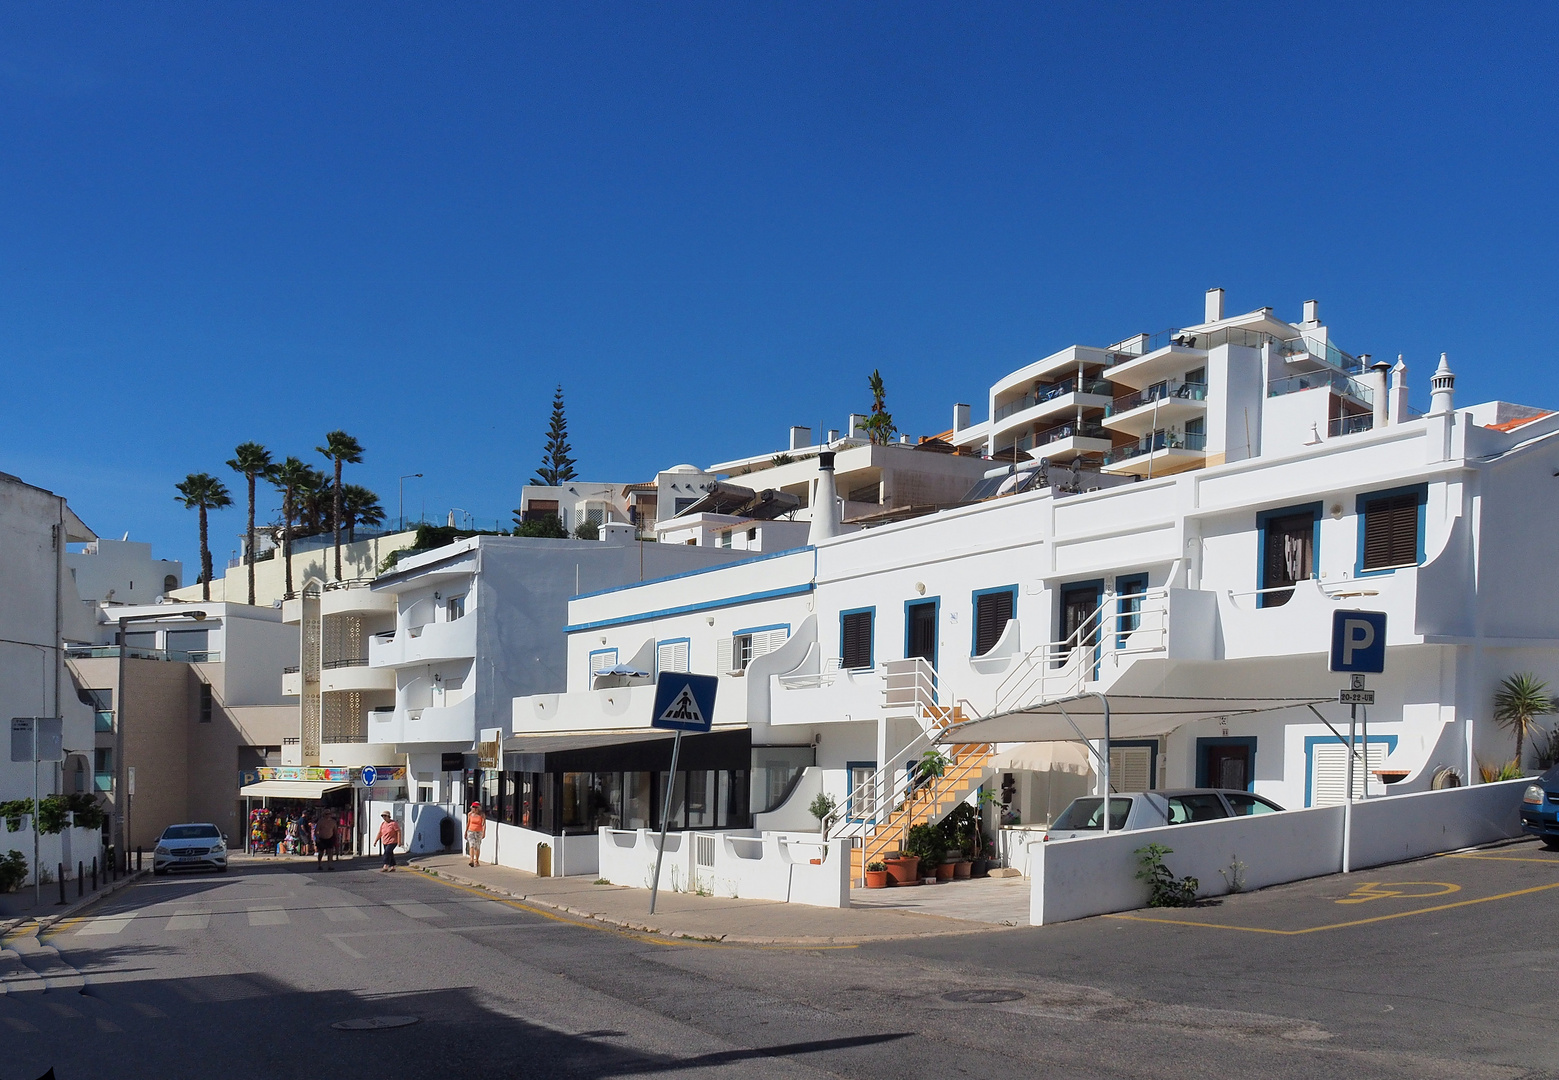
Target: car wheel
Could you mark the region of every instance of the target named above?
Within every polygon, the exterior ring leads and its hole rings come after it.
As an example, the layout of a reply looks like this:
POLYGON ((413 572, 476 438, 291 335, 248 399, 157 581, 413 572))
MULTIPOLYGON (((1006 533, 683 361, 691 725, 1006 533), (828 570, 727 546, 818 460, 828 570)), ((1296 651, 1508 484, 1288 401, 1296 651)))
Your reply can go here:
POLYGON ((225 873, 228 871, 228 867, 225 864, 217 868, 219 873, 225 873))

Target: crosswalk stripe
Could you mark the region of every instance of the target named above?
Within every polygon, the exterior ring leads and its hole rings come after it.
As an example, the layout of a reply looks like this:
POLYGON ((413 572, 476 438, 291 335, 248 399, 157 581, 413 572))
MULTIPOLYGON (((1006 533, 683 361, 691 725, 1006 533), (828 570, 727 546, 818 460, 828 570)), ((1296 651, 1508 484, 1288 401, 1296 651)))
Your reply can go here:
POLYGON ((389 906, 405 916, 415 919, 433 919, 446 917, 447 913, 436 909, 429 905, 418 901, 402 901, 400 902, 389 902, 389 906))
POLYGON ((277 908, 258 908, 249 910, 248 915, 249 926, 284 925, 290 923, 290 917, 285 909, 277 908))
POLYGON ((135 917, 136 912, 129 914, 99 917, 92 920, 75 931, 76 936, 81 936, 117 934, 123 931, 135 917))
POLYGON ((342 905, 322 908, 331 922, 367 921, 368 915, 359 907, 342 905))
POLYGON ((208 929, 210 921, 210 914, 205 912, 187 911, 180 911, 168 919, 165 929, 169 931, 196 930, 203 930, 208 929))

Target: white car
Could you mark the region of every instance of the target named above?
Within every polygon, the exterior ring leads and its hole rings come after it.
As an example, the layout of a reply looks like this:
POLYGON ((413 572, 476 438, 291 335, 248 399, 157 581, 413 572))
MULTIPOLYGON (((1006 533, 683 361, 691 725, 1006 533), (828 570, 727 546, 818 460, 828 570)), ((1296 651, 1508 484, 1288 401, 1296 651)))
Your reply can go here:
POLYGON ((209 823, 188 823, 167 826, 157 843, 154 854, 153 871, 155 875, 163 875, 173 870, 202 870, 213 869, 219 872, 227 871, 227 839, 218 827, 209 823))
MULTIPOLYGON (((1269 800, 1245 791, 1214 789, 1186 789, 1110 795, 1110 831, 1117 832, 1233 817, 1278 812, 1284 809, 1269 800)), ((1102 833, 1102 796, 1086 796, 1073 800, 1045 833, 1043 840, 1071 839, 1102 833)))

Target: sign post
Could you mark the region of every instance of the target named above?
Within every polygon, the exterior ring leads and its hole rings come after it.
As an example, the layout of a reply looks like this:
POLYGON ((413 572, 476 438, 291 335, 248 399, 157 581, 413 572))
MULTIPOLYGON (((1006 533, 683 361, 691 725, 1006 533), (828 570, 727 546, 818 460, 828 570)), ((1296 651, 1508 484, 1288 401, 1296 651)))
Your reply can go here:
MULTIPOLYGON (((1351 847, 1353 795, 1357 752, 1356 733, 1359 706, 1374 704, 1374 691, 1365 688, 1365 674, 1383 672, 1386 646, 1386 613, 1338 610, 1334 612, 1330 658, 1330 671, 1351 673, 1350 688, 1339 692, 1339 702, 1350 705, 1350 716, 1341 862, 1341 873, 1351 873, 1351 847)), ((1363 763, 1367 771, 1368 756, 1367 717, 1366 710, 1364 756, 1363 763)))
POLYGON ((12 763, 29 762, 32 770, 33 786, 32 811, 30 815, 33 835, 33 852, 32 867, 35 885, 35 904, 41 904, 40 830, 39 822, 40 800, 38 772, 38 764, 42 761, 56 762, 64 760, 62 719, 55 717, 13 717, 11 724, 11 759, 12 763))
POLYGON ((650 727, 675 731, 669 777, 662 809, 662 822, 651 888, 650 914, 654 914, 658 895, 658 887, 671 808, 674 797, 682 732, 705 733, 711 730, 718 677, 676 672, 662 672, 658 680, 650 727))

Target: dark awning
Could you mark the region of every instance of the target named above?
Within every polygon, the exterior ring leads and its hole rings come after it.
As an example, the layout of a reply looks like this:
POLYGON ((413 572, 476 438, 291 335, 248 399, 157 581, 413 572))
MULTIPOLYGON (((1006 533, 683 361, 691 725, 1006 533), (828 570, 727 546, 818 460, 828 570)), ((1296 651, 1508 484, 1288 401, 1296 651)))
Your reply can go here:
MULTIPOLYGON (((503 768, 510 772, 669 771, 674 732, 640 729, 627 731, 509 737, 504 743, 503 768)), ((735 770, 751 767, 751 732, 748 727, 683 736, 678 769, 735 770)))

